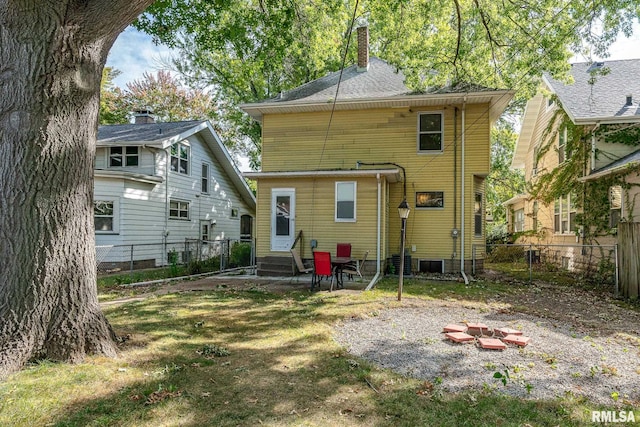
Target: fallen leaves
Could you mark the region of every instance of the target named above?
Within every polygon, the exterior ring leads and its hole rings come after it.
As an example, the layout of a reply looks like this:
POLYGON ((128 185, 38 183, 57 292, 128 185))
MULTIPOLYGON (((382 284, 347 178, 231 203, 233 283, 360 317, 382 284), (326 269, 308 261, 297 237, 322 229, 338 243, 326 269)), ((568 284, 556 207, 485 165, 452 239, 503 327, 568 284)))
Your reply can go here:
POLYGON ((178 390, 173 392, 166 390, 159 390, 150 394, 145 401, 145 405, 150 405, 158 403, 167 399, 179 397, 182 395, 182 391, 178 390))

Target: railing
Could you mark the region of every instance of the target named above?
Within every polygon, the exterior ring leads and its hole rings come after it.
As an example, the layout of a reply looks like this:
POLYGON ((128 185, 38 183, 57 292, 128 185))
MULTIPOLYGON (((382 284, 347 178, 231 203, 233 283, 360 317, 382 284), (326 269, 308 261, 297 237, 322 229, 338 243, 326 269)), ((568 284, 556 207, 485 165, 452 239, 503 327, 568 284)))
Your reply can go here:
POLYGON ((98 274, 154 268, 200 263, 209 271, 219 271, 236 267, 246 267, 255 265, 255 243, 251 240, 238 240, 228 239, 216 241, 206 241, 194 239, 185 239, 184 241, 144 243, 137 244, 96 246, 96 257, 98 274))
POLYGON ((486 245, 474 245, 472 252, 472 271, 474 275, 482 262, 484 268, 498 266, 511 266, 513 271, 520 274, 524 272, 528 273, 528 282, 537 279, 559 279, 562 275, 567 279, 580 281, 584 284, 589 284, 601 289, 609 288, 617 298, 619 294, 619 270, 617 245, 581 245, 559 244, 488 244, 486 245))

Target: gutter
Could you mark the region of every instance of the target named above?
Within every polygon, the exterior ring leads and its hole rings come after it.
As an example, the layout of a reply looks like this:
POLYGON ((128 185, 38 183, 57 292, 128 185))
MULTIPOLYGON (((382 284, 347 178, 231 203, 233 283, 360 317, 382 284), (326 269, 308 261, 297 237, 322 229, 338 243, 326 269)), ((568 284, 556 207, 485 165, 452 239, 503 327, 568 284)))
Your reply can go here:
POLYGON ((376 273, 375 275, 365 289, 366 290, 371 290, 375 285, 379 279, 381 275, 381 203, 382 205, 381 196, 381 178, 379 172, 376 176, 377 180, 377 231, 376 254, 376 273))
POLYGON ((461 175, 462 179, 461 186, 461 235, 460 266, 461 274, 464 280, 466 286, 470 284, 464 270, 465 254, 465 138, 466 134, 465 123, 466 101, 466 97, 465 97, 462 108, 461 117, 461 166, 461 175))
POLYGON ((582 182, 586 182, 594 180, 603 177, 620 173, 624 173, 629 168, 640 165, 640 161, 632 161, 623 165, 606 170, 597 173, 582 177, 578 178, 577 181, 582 182))

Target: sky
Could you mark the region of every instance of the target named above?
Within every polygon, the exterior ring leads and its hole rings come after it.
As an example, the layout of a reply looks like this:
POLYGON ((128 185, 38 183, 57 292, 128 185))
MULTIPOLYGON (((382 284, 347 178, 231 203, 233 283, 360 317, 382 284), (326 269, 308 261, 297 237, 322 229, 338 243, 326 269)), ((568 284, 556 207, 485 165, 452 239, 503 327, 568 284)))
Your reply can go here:
MULTIPOLYGON (((136 30, 129 26, 118 38, 112 48, 107 60, 107 65, 119 70, 123 73, 114 80, 115 84, 124 89, 127 83, 142 78, 144 72, 156 73, 159 69, 168 68, 162 66, 163 60, 165 64, 175 52, 165 46, 153 44, 151 37, 136 30)), ((609 60, 640 58, 640 26, 636 23, 634 27, 634 33, 630 39, 621 35, 616 43, 611 47, 609 60)), ((575 56, 572 62, 584 62, 588 59, 575 56)), ((599 60, 603 58, 593 58, 599 60)))

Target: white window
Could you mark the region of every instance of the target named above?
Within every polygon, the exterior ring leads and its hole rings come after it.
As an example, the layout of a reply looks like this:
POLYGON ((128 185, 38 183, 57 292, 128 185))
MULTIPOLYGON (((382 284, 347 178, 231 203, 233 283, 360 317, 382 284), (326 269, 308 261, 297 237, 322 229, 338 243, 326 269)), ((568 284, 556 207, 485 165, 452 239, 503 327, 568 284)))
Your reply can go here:
POLYGON ((231 211, 230 217, 234 219, 238 219, 239 217, 239 212, 237 208, 232 208, 231 211))
POLYGON ((356 222, 356 182, 336 182, 335 191, 335 222, 356 222))
POLYGON ((520 232, 524 231, 524 209, 519 209, 514 212, 514 232, 520 232))
POLYGON ((426 191, 424 192, 416 192, 416 208, 427 209, 439 209, 444 208, 444 191, 426 191))
POLYGON ((555 104, 554 100, 550 97, 548 98, 546 98, 546 111, 548 111, 554 108, 555 104))
POLYGON ((565 126, 559 131, 558 140, 558 163, 560 164, 564 162, 568 158, 567 154, 567 130, 565 126))
POLYGON ((443 113, 421 113, 417 115, 419 120, 418 127, 418 152, 443 152, 443 113))
POLYGON ((609 188, 610 211, 610 228, 616 228, 622 216, 622 186, 613 186, 609 188))
POLYGON ((205 194, 209 194, 209 164, 205 163, 202 163, 201 178, 201 192, 205 194))
POLYGON ((174 200, 170 200, 169 219, 184 219, 189 220, 189 202, 183 201, 174 200))
POLYGON ((202 221, 201 224, 201 241, 206 242, 210 240, 210 229, 211 225, 209 221, 202 221))
POLYGON ((555 200, 554 213, 554 233, 567 234, 575 232, 576 228, 575 226, 576 206, 577 201, 573 193, 555 200))
POLYGON ((118 217, 118 200, 106 200, 94 200, 94 226, 96 234, 117 234, 119 230, 118 217))
POLYGON ((135 166, 139 166, 139 147, 135 146, 123 146, 118 147, 110 147, 109 160, 109 167, 135 166))
POLYGON ((171 171, 186 175, 190 174, 189 173, 189 146, 182 143, 176 143, 171 146, 170 150, 171 156, 170 165, 171 171))

